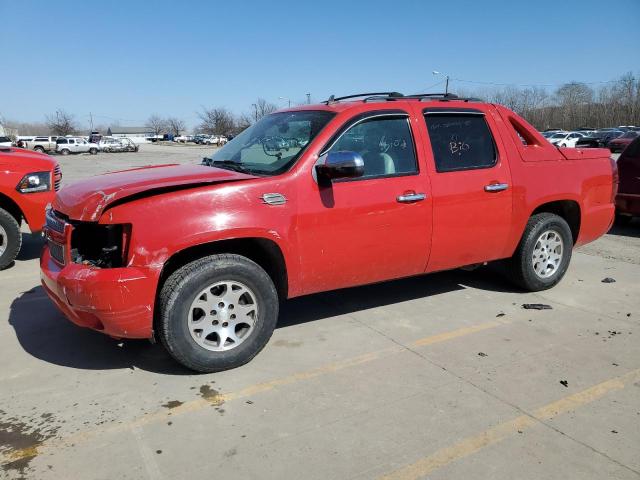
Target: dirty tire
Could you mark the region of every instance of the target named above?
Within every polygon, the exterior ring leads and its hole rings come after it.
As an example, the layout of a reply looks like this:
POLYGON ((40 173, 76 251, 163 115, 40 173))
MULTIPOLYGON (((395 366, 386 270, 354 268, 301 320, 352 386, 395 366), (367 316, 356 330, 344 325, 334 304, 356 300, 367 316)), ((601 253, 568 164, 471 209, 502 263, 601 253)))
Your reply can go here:
POLYGON ((12 215, 4 209, 0 208, 0 224, 2 236, 0 247, 1 254, 0 257, 0 270, 10 266, 17 256, 20 250, 22 242, 22 237, 20 231, 20 227, 18 223, 12 215))
POLYGON ((247 363, 264 348, 272 334, 277 322, 279 306, 278 296, 273 282, 267 273, 257 264, 245 257, 233 254, 219 254, 201 258, 186 265, 174 272, 165 282, 160 293, 159 302, 159 314, 156 324, 161 342, 173 358, 186 367, 198 372, 207 373, 231 369, 247 363), (258 308, 257 318, 250 335, 237 346, 229 350, 221 351, 211 351, 199 345, 192 337, 188 327, 189 310, 198 294, 212 284, 223 281, 233 281, 240 282, 250 288, 255 295, 258 308))
POLYGON ((91 148, 89 151, 90 154, 92 155, 96 155, 98 153, 98 149, 96 148, 91 148))
POLYGON ((570 263, 573 245, 573 237, 569 226, 563 218, 554 214, 545 212, 534 215, 529 219, 520 242, 513 256, 508 262, 509 278, 517 285, 527 291, 539 291, 548 289, 554 286, 563 278, 570 263), (536 242, 542 233, 551 229, 558 233, 562 239, 563 243, 562 256, 557 269, 552 275, 546 278, 542 278, 535 273, 532 257, 536 242))
POLYGON ((66 149, 63 149, 59 152, 63 155, 68 155, 70 154, 70 150, 66 149))

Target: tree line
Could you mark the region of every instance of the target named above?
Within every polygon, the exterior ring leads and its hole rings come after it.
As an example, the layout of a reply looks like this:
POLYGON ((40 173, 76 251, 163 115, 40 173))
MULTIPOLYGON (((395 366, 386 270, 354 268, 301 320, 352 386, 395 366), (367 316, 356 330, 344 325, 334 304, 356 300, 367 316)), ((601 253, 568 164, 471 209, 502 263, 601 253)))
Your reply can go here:
MULTIPOLYGON (((640 77, 629 72, 614 80, 595 87, 583 82, 569 82, 552 91, 542 87, 526 87, 509 86, 471 90, 459 89, 455 92, 460 96, 475 97, 488 102, 501 104, 521 115, 537 129, 561 128, 568 130, 580 128, 600 128, 624 125, 640 125, 640 77)), ((268 114, 278 109, 277 105, 259 97, 252 105, 252 110, 238 115, 223 107, 203 107, 197 114, 199 122, 192 132, 214 135, 235 135, 268 114)), ((77 133, 80 129, 76 117, 59 108, 54 114, 46 115, 44 123, 6 122, 9 126, 30 134, 68 135, 77 133)), ((185 120, 175 116, 164 117, 153 113, 148 119, 145 126, 155 135, 171 134, 177 136, 187 132, 185 120)), ((106 132, 108 126, 95 126, 96 131, 106 132)))
POLYGON ((522 88, 511 86, 498 88, 469 90, 459 89, 456 93, 461 96, 479 98, 486 101, 503 105, 519 114, 535 127, 540 130, 555 128, 570 130, 581 128, 601 128, 628 125, 640 126, 640 78, 630 72, 622 75, 619 79, 605 83, 595 88, 583 82, 572 82, 564 84, 551 92, 541 87, 522 88))

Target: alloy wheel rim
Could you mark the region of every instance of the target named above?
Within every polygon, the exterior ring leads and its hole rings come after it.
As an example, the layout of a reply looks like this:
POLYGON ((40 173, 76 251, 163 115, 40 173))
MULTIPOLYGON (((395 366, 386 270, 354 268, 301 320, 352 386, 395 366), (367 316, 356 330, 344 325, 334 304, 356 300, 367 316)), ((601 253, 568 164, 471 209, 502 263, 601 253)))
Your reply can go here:
POLYGON ((7 248, 8 241, 8 237, 6 231, 3 226, 0 225, 0 256, 2 256, 5 252, 7 248))
POLYGON ((243 283, 235 281, 222 281, 210 285, 204 289, 196 296, 189 309, 188 316, 188 326, 192 339, 200 346, 211 351, 226 351, 236 348, 251 336, 258 318, 258 304, 254 292, 243 283))
POLYGON ((557 231, 551 229, 543 232, 536 241, 532 254, 532 263, 534 271, 539 278, 548 278, 554 275, 559 268, 562 261, 564 248, 564 243, 561 236, 557 231))

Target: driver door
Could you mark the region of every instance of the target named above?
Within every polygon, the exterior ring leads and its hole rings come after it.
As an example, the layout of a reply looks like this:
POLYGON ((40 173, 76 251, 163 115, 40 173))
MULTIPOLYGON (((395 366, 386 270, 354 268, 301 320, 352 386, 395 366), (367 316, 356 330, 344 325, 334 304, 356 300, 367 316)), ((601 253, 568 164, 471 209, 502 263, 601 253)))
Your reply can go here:
POLYGON ((310 173, 300 180, 298 225, 302 278, 304 294, 365 284, 423 273, 426 267, 431 239, 431 215, 432 203, 428 183, 418 164, 410 117, 406 112, 395 110, 371 113, 353 118, 347 122, 338 138, 325 147, 323 154, 332 151, 354 151, 363 157, 365 171, 363 177, 335 180, 328 186, 319 186, 310 173))

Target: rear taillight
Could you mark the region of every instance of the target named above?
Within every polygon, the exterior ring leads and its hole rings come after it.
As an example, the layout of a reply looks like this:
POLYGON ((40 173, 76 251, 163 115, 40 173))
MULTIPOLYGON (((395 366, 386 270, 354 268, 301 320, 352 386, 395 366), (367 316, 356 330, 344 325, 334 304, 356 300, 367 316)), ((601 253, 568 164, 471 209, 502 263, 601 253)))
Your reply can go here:
POLYGON ((609 157, 610 162, 612 170, 612 186, 611 203, 615 203, 616 196, 618 191, 619 181, 619 175, 617 163, 613 158, 609 157))

